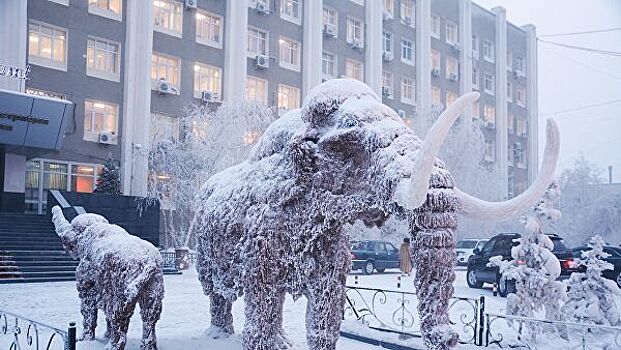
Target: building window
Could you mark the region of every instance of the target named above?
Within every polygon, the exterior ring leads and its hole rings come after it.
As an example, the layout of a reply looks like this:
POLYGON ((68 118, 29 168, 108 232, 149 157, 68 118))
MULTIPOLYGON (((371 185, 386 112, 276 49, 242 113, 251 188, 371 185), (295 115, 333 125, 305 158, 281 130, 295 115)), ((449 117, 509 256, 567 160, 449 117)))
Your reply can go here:
POLYGON ((414 64, 414 56, 413 49, 414 51, 413 42, 411 41, 406 39, 402 39, 401 42, 401 61, 412 65, 414 64))
POLYGON ((509 112, 507 114, 507 129, 510 134, 514 132, 514 117, 513 113, 509 112))
POLYGON ((300 104, 300 91, 298 88, 282 84, 279 84, 278 91, 278 107, 279 115, 288 110, 299 108, 300 104))
POLYGON ((400 4, 400 14, 402 23, 409 26, 414 27, 415 25, 415 9, 414 0, 401 0, 400 4))
MULTIPOLYGON (((84 140, 89 141, 98 142, 100 133, 105 132, 117 135, 117 127, 118 105, 100 101, 86 99, 85 104, 84 133, 84 140)), ((117 140, 112 140, 115 145, 117 140)))
POLYGON ((478 69, 474 68, 472 70, 472 86, 474 90, 480 90, 479 73, 478 69))
POLYGON ((337 75, 336 67, 337 65, 336 56, 332 53, 323 51, 322 56, 322 74, 323 78, 327 80, 335 78, 337 75))
POLYGON ((459 42, 458 37, 458 28, 457 24, 454 23, 447 20, 446 23, 446 42, 450 44, 454 44, 459 42))
POLYGON ((169 141, 174 142, 178 141, 179 137, 179 122, 177 117, 165 114, 157 113, 151 113, 150 134, 151 148, 155 148, 160 142, 165 141, 169 141))
POLYGON ((392 72, 384 70, 382 73, 382 85, 383 95, 387 98, 392 99, 393 97, 393 85, 394 77, 392 72))
POLYGON ((253 58, 259 55, 268 55, 268 35, 267 31, 252 27, 248 27, 248 55, 253 58))
POLYGON ((346 77, 353 79, 356 79, 360 81, 363 81, 363 64, 362 62, 351 59, 346 59, 345 64, 345 73, 346 77))
POLYGON ((154 29, 161 32, 180 37, 182 36, 183 3, 173 0, 153 0, 153 13, 154 29))
POLYGON ((347 43, 354 44, 360 48, 364 47, 364 39, 363 26, 362 21, 354 18, 348 17, 347 20, 347 43))
POLYGON ((495 152, 496 154, 495 146, 495 142, 493 141, 485 141, 485 153, 484 157, 485 161, 492 162, 496 161, 495 160, 495 152))
POLYGON ((88 7, 89 14, 90 13, 98 15, 117 20, 121 21, 122 1, 120 0, 89 0, 88 7))
POLYGON ((328 28, 329 27, 331 28, 333 32, 335 37, 337 36, 338 28, 338 12, 334 9, 326 7, 324 7, 323 10, 323 22, 324 28, 328 28))
POLYGON ((489 128, 494 128, 495 126, 495 107, 490 105, 485 104, 487 105, 484 105, 484 116, 483 114, 485 126, 489 128))
POLYGON ((281 0, 280 14, 282 18, 289 21, 297 24, 301 24, 301 0, 281 0))
POLYGON ((484 40, 482 45, 483 55, 484 60, 485 60, 492 63, 494 62, 494 47, 491 41, 487 40, 484 40))
POLYGON ((523 57, 515 56, 513 59, 513 69, 517 75, 524 76, 525 74, 524 59, 523 57))
POLYGON ((472 110, 473 120, 477 120, 480 119, 480 104, 479 100, 478 100, 473 103, 472 110))
POLYGON ((431 14, 431 18, 430 27, 431 36, 437 39, 441 39, 441 20, 439 16, 435 14, 431 14))
POLYGON ((511 82, 507 82, 507 100, 508 102, 512 102, 513 100, 513 90, 511 82))
POLYGON ((159 81, 165 81, 172 84, 174 90, 179 91, 180 85, 180 59, 173 57, 164 55, 157 53, 152 53, 152 61, 151 78, 154 90, 158 88, 157 85, 159 81))
POLYGON ((67 34, 67 30, 65 29, 38 22, 30 22, 29 27, 29 62, 35 64, 45 66, 51 68, 65 70, 67 69, 66 56, 67 34))
POLYGON ((479 37, 474 35, 472 37, 472 54, 473 58, 478 60, 479 58, 479 37))
POLYGON ((279 40, 280 48, 280 66, 284 68, 293 70, 298 71, 300 70, 300 43, 291 39, 281 36, 279 40))
POLYGON ((216 101, 221 100, 221 83, 222 73, 220 68, 199 63, 194 63, 194 98, 202 98, 202 91, 213 93, 212 98, 216 101))
POLYGON ((457 81, 458 79, 458 62, 456 58, 450 56, 446 56, 446 69, 445 78, 452 81, 457 81))
POLYGON ((516 90, 516 100, 518 105, 522 107, 525 107, 526 105, 526 89, 522 87, 517 87, 516 90))
POLYGON ((446 95, 445 98, 446 102, 446 106, 449 106, 454 103, 458 96, 457 93, 450 91, 446 91, 446 95))
POLYGON ((383 3, 383 8, 384 12, 388 14, 391 19, 394 15, 394 4, 393 0, 384 0, 383 3))
POLYGON ((513 62, 512 58, 512 54, 510 50, 507 50, 506 55, 506 67, 508 71, 512 71, 512 66, 513 62))
POLYGON ((484 75, 484 92, 490 95, 494 95, 495 91, 494 90, 494 77, 492 74, 486 73, 484 75))
POLYGON ((392 37, 392 33, 384 32, 383 31, 382 50, 385 53, 392 53, 393 51, 392 37))
POLYGON ((513 146, 513 155, 517 164, 517 167, 522 168, 526 168, 525 150, 520 142, 516 142, 513 146))
POLYGON ((199 43, 218 48, 222 48, 223 34, 223 20, 221 16, 215 15, 200 9, 197 9, 196 16, 196 41, 199 43))
POLYGON ((439 76, 439 74, 441 67, 441 53, 435 49, 431 49, 431 63, 434 76, 439 76))
POLYGON ((247 76, 246 95, 246 100, 251 101, 267 106, 268 102, 267 95, 268 97, 268 82, 262 79, 250 76, 247 76))
POLYGON ((525 137, 527 134, 527 126, 526 119, 523 117, 518 116, 516 119, 516 133, 518 136, 525 137))
POLYGON ((103 39, 93 37, 89 37, 87 41, 87 75, 115 81, 120 81, 120 52, 119 45, 120 44, 103 39))
POLYGON ((414 105, 415 104, 414 91, 414 80, 411 78, 407 77, 403 77, 401 80, 401 102, 414 105))
POLYGON ((441 91, 440 87, 434 86, 432 86, 431 89, 432 105, 435 106, 441 106, 442 104, 441 91))

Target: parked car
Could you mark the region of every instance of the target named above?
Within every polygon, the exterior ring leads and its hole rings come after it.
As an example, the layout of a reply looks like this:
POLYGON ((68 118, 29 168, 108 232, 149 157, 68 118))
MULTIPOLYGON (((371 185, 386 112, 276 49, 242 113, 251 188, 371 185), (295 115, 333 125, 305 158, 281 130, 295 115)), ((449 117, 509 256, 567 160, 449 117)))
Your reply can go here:
POLYGON ((378 240, 362 240, 352 242, 351 255, 352 253, 352 270, 356 270, 360 269, 363 273, 368 275, 372 274, 375 270, 379 272, 384 272, 386 268, 399 268, 399 250, 390 242, 378 240))
POLYGON ((473 251, 478 248, 480 251, 484 245, 489 239, 465 239, 457 242, 456 246, 457 260, 457 265, 462 266, 466 266, 471 255, 473 255, 473 251))
MULTIPOLYGON (((502 260, 512 260, 511 253, 511 248, 519 243, 513 241, 522 236, 517 233, 503 233, 493 237, 484 245, 482 249, 475 249, 468 262, 467 275, 467 283, 470 288, 481 288, 484 283, 497 283, 499 295, 504 297, 510 293, 515 291, 515 281, 509 280, 500 274, 499 267, 493 267, 487 266, 491 257, 502 256, 502 260)), ((561 274, 560 279, 567 279, 571 273, 577 271, 573 258, 573 253, 567 246, 562 238, 555 234, 548 234, 554 245, 553 254, 559 259, 561 266, 561 274)))
MULTIPOLYGON (((604 259, 602 259, 610 263, 614 266, 614 270, 606 270, 602 271, 602 276, 611 280, 615 281, 621 288, 621 247, 609 245, 603 247, 604 252, 610 255, 610 256, 604 259)), ((577 258, 581 258, 583 252, 584 252, 592 249, 587 246, 581 246, 572 248, 573 256, 577 258)), ((578 267, 579 272, 583 272, 587 269, 584 267, 578 267)))

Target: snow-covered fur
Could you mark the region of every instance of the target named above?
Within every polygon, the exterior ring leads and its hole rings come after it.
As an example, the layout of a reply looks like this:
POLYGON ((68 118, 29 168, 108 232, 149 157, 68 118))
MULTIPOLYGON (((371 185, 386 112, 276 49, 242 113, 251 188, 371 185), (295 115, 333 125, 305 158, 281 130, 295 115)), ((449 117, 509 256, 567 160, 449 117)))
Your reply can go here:
POLYGON ((569 300, 563 307, 563 313, 570 319, 575 321, 616 326, 621 322, 621 290, 616 282, 602 277, 602 270, 613 270, 614 266, 610 263, 605 261, 610 255, 603 250, 604 242, 602 236, 596 235, 591 240, 589 244, 590 250, 583 252, 581 258, 576 261, 580 265, 586 267, 586 273, 572 273, 568 283, 569 290, 568 294, 569 300))
POLYGON ((109 224, 104 217, 94 214, 82 214, 73 219, 71 224, 65 220, 61 209, 57 206, 52 209, 54 225, 65 250, 81 260, 75 274, 77 287, 81 301, 81 309, 84 319, 84 331, 83 340, 90 340, 94 339, 98 307, 103 309, 106 316, 110 340, 107 349, 125 349, 127 329, 136 304, 140 305, 143 327, 143 336, 141 349, 150 350, 157 349, 155 330, 155 325, 161 314, 164 291, 161 256, 158 250, 150 243, 129 234, 119 226, 109 224))
MULTIPOLYGON (((392 199, 401 182, 409 180, 422 142, 390 108, 386 107, 371 89, 358 81, 334 79, 319 86, 310 92, 301 109, 287 113, 269 127, 255 147, 248 160, 215 175, 206 182, 197 198, 198 256, 197 269, 205 294, 211 297, 212 333, 233 333, 231 305, 238 295, 244 294, 246 321, 242 337, 244 350, 269 350, 287 348, 282 327, 282 309, 285 293, 291 293, 295 299, 303 295, 308 299, 306 318, 308 347, 314 350, 334 350, 338 337, 345 299, 345 281, 351 267, 349 240, 343 226, 360 220, 369 226, 380 225, 393 213, 409 214, 392 199)), ((439 195, 432 194, 420 214, 409 213, 419 221, 414 242, 426 251, 418 255, 418 262, 427 261, 429 271, 418 288, 425 320, 423 330, 428 345, 449 334, 450 341, 438 340, 445 344, 454 344, 455 334, 448 331, 448 315, 445 308, 452 293, 452 257, 454 218, 450 186, 445 185, 450 177, 439 161, 431 178, 438 179, 439 195), (429 304, 440 305, 435 321, 426 313, 434 308, 429 304), (434 248, 440 259, 434 258, 434 248), (439 277, 440 283, 431 283, 439 277)))

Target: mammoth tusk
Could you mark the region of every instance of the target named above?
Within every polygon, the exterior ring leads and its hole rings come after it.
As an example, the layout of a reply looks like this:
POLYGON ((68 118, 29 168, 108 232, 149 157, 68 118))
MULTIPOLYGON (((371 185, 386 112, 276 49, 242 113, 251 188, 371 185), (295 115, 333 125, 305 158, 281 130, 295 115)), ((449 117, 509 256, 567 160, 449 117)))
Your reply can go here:
POLYGON ((57 235, 61 236, 63 235, 70 230, 71 230, 71 225, 65 218, 60 207, 55 205, 52 209, 52 220, 54 224, 57 235))
POLYGON ((547 123, 546 140, 546 145, 540 170, 536 179, 526 191, 513 199, 501 202, 487 202, 463 192, 456 188, 453 190, 461 203, 463 214, 476 219, 495 221, 503 221, 517 216, 521 214, 540 199, 553 181, 557 161, 559 155, 560 141, 558 127, 554 120, 548 119, 547 123))
POLYGON ((407 194, 398 201, 407 208, 412 209, 420 207, 426 199, 426 195, 429 189, 429 183, 437 155, 450 129, 461 113, 471 106, 479 97, 479 93, 475 92, 471 92, 461 96, 442 113, 428 132, 414 162, 413 175, 409 182, 407 194))

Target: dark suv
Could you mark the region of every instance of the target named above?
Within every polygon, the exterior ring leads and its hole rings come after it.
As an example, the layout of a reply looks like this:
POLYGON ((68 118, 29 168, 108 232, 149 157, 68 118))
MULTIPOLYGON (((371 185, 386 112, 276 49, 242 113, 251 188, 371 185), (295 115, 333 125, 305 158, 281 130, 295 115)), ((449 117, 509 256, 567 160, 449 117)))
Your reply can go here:
MULTIPOLYGON (((605 261, 613 265, 613 270, 606 270, 602 271, 602 277, 615 281, 621 288, 621 247, 613 246, 609 245, 605 245, 602 250, 610 256, 603 259, 605 261)), ((581 246, 572 249, 573 255, 577 258, 581 258, 583 252, 590 250, 592 249, 587 246, 581 246)), ((580 272, 585 272, 586 268, 582 267, 578 267, 580 272)))
POLYGON ((351 251, 352 257, 352 270, 356 270, 361 269, 363 273, 368 275, 373 273, 375 269, 380 273, 385 271, 386 268, 400 268, 399 255, 399 250, 393 246, 390 242, 377 240, 363 240, 353 242, 351 251))
MULTIPOLYGON (((493 267, 487 266, 491 257, 502 256, 502 260, 512 260, 511 253, 511 248, 519 243, 513 241, 522 236, 517 233, 504 233, 495 236, 488 241, 481 250, 475 249, 472 255, 468 261, 467 274, 467 283, 470 288, 481 288, 484 283, 497 283, 498 287, 498 293, 503 297, 510 293, 515 291, 515 281, 507 279, 500 274, 499 267, 493 267)), ((561 275, 560 279, 567 279, 571 273, 577 271, 574 267, 573 256, 572 252, 567 246, 562 238, 555 234, 547 234, 554 244, 553 254, 559 259, 561 266, 561 275)))

